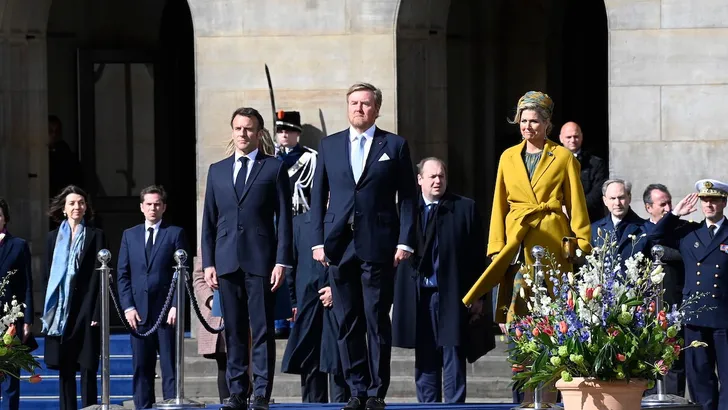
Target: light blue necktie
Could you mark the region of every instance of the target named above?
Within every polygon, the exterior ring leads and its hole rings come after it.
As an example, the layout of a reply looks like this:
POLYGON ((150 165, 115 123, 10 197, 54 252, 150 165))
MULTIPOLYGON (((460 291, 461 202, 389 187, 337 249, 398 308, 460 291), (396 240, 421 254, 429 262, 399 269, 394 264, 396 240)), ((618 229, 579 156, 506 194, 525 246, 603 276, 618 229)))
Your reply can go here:
POLYGON ((358 182, 360 178, 363 171, 364 165, 364 149, 366 141, 366 135, 362 134, 359 138, 359 144, 353 147, 354 151, 352 168, 354 176, 355 181, 358 182))

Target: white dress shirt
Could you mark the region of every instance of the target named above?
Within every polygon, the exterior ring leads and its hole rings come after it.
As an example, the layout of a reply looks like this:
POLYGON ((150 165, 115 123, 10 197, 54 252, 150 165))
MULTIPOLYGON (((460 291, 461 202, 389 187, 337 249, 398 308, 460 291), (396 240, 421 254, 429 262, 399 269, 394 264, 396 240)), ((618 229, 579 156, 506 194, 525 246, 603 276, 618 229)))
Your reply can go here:
POLYGON ((615 230, 618 226, 619 224, 623 220, 616 217, 612 214, 610 212, 610 216, 613 223, 613 225, 615 228, 615 230))
POLYGON ((245 177, 246 182, 252 169, 252 165, 257 157, 258 149, 256 149, 246 155, 242 155, 236 149, 234 156, 233 182, 233 186, 235 185, 239 172, 242 167, 242 163, 238 160, 244 156, 249 159, 247 166, 245 177))
POLYGON ((146 247, 146 244, 149 238, 149 231, 148 231, 150 227, 153 228, 153 234, 152 243, 155 244, 156 242, 156 238, 162 221, 161 219, 153 225, 149 220, 145 220, 145 240, 144 242, 146 247))
MULTIPOLYGON (((373 125, 363 133, 358 133, 351 125, 349 129, 350 151, 350 165, 352 168, 352 172, 354 172, 354 168, 355 154, 354 155, 356 145, 360 143, 360 139, 361 135, 365 135, 367 139, 366 139, 364 148, 362 170, 367 161, 368 156, 371 148, 374 135, 376 129, 376 125, 373 125)), ((414 254, 414 249, 404 244, 397 245, 397 249, 401 249, 414 254)), ((312 250, 323 248, 323 244, 312 246, 312 250)))
POLYGON ((725 217, 716 222, 717 223, 713 223, 709 222, 706 218, 706 227, 709 228, 711 227, 709 226, 715 225, 716 227, 713 233, 715 236, 721 228, 725 220, 725 217))
POLYGON ((363 155, 363 162, 361 166, 362 171, 366 163, 368 156, 372 143, 376 127, 377 126, 373 125, 363 133, 358 133, 354 128, 350 126, 349 132, 350 146, 350 163, 353 172, 355 172, 354 165, 356 148, 360 143, 360 139, 363 134, 366 138, 363 155))
MULTIPOLYGON (((146 248, 146 244, 149 239, 150 232, 149 231, 149 227, 153 228, 153 233, 152 243, 155 244, 156 240, 162 220, 160 219, 159 221, 153 224, 149 221, 145 219, 144 226, 145 235, 144 238, 144 245, 146 248)), ((134 310, 136 310, 135 306, 132 306, 124 310, 125 313, 134 310)))

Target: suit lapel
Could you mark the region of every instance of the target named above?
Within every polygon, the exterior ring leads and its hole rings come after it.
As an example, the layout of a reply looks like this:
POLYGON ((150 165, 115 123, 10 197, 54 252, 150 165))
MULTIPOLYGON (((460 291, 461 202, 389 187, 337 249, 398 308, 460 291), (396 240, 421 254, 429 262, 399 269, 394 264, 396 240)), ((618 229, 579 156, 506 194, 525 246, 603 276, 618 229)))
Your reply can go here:
POLYGON ((359 181, 360 183, 366 176, 373 163, 379 160, 381 151, 387 144, 386 135, 379 128, 375 128, 375 132, 373 140, 371 144, 370 148, 365 165, 360 178, 359 181))
POLYGON ((626 245, 631 244, 632 240, 628 236, 634 234, 641 228, 637 225, 633 224, 629 224, 629 222, 623 220, 620 224, 622 223, 626 223, 628 224, 624 231, 619 239, 618 247, 620 250, 626 245))
POLYGON ((78 260, 79 265, 81 264, 95 237, 95 229, 87 225, 86 224, 85 229, 86 229, 84 245, 80 256, 78 260))
POLYGON ((348 130, 345 130, 340 133, 343 151, 344 155, 344 159, 343 164, 345 164, 345 173, 349 176, 352 183, 356 184, 352 168, 351 159, 351 143, 348 130))
POLYGON ((555 159, 555 156, 552 151, 555 149, 555 145, 548 140, 547 139, 544 148, 543 153, 531 179, 531 187, 535 187, 537 183, 555 159))
POLYGON ((152 248, 152 252, 147 266, 147 270, 149 270, 156 255, 164 239, 167 232, 166 226, 162 223, 159 228, 156 239, 154 240, 154 244, 152 248))
MULTIPOLYGON (((241 203, 245 197, 260 171, 263 166, 263 161, 267 156, 263 154, 259 151, 255 161, 253 163, 251 171, 246 181, 245 187, 241 196, 239 199, 238 203, 241 203)), ((241 168, 241 172, 243 171, 241 168)))
POLYGON ((525 194, 529 196, 530 202, 535 204, 537 201, 528 177, 528 173, 526 169, 525 164, 521 155, 525 146, 525 140, 521 145, 521 149, 511 155, 512 168, 516 169, 515 175, 517 180, 513 186, 522 190, 525 194))
POLYGON ((4 275, 7 270, 4 266, 6 260, 8 256, 12 254, 13 248, 15 245, 15 241, 12 241, 12 237, 8 232, 3 240, 3 244, 0 247, 0 277, 4 276, 4 275))
MULTIPOLYGON (((717 233, 710 242, 708 246, 709 251, 717 248, 728 239, 728 221, 724 218, 723 223, 717 233)), ((707 227, 705 230, 707 231, 707 227)))

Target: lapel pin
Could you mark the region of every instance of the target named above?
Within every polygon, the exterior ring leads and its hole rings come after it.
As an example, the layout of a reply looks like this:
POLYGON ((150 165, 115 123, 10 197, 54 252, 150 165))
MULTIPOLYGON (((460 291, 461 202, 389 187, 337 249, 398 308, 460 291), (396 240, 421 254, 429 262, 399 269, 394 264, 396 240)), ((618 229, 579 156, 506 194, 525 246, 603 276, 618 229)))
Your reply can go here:
POLYGON ((697 248, 701 245, 698 244, 700 243, 696 241, 694 244, 694 247, 697 248))

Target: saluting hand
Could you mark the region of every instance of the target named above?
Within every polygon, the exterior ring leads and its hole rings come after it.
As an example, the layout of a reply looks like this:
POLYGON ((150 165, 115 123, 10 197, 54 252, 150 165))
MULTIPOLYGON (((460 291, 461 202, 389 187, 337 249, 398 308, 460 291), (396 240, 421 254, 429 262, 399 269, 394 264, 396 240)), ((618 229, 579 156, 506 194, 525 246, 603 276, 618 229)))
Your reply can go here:
POLYGON ((698 193, 691 193, 685 197, 676 205, 674 209, 674 213, 678 216, 685 216, 691 214, 697 210, 696 206, 698 199, 698 193))

